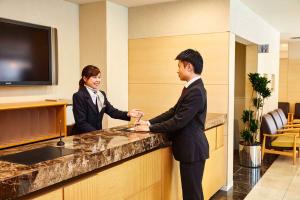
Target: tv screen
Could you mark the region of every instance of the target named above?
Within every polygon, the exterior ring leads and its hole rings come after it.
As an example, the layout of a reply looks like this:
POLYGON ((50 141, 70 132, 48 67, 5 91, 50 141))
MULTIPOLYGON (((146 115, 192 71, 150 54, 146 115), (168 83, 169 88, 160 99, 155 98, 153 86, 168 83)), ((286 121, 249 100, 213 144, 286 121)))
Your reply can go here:
POLYGON ((52 85, 51 74, 52 63, 51 52, 52 54, 51 45, 51 27, 42 26, 0 18, 0 85, 52 85))

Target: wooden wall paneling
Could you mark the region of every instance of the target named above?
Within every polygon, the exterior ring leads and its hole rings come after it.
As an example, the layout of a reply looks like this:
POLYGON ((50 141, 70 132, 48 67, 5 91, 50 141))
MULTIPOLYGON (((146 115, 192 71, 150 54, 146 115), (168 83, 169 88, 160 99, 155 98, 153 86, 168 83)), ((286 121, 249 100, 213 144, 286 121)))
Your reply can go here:
POLYGON ((294 112, 295 108, 295 103, 300 103, 300 88, 296 86, 299 85, 300 64, 300 60, 298 59, 289 59, 288 74, 288 102, 290 102, 290 111, 293 112, 294 112))
POLYGON ((203 180, 202 184, 203 186, 204 195, 204 199, 208 199, 215 193, 223 186, 225 185, 226 181, 226 170, 225 153, 225 149, 226 148, 222 147, 210 153, 210 158, 206 161, 203 180))
POLYGON ((288 59, 286 58, 282 58, 281 60, 280 58, 279 77, 279 101, 284 102, 288 101, 288 68, 288 59))
POLYGON ((207 112, 210 113, 227 113, 228 107, 228 89, 229 85, 217 85, 211 84, 213 85, 207 84, 205 84, 205 87, 207 91, 207 112))
POLYGON ((206 130, 205 133, 206 136, 209 144, 209 148, 210 152, 214 151, 216 149, 217 141, 217 129, 215 128, 211 128, 213 129, 206 130))
POLYGON ((62 106, 56 108, 57 116, 56 120, 57 128, 56 130, 59 135, 59 130, 61 130, 62 134, 63 135, 67 136, 66 123, 66 105, 62 106), (61 119, 61 123, 60 125, 60 121, 61 119))
POLYGON ((181 190, 181 183, 179 167, 179 162, 174 159, 173 156, 171 147, 168 147, 161 149, 162 161, 162 190, 162 200, 178 200, 182 199, 181 190))
POLYGON ((36 194, 38 195, 30 196, 29 198, 25 198, 25 199, 36 200, 63 200, 63 189, 61 188, 53 190, 52 190, 40 193, 36 194))
POLYGON ((129 84, 129 109, 138 108, 144 111, 145 113, 144 119, 148 119, 153 117, 166 111, 176 104, 177 99, 180 97, 183 85, 171 84, 129 84))
POLYGON ((129 39, 129 83, 179 83, 178 77, 176 76, 177 66, 177 62, 173 60, 180 52, 188 48, 196 49, 202 54, 204 61, 203 77, 206 84, 228 84, 228 47, 229 33, 225 32, 223 33, 202 34, 196 35, 173 36, 167 37, 148 38, 140 39, 129 39), (218 73, 214 72, 218 71, 218 73))
MULTIPOLYGON (((184 85, 162 84, 129 84, 129 109, 136 108, 142 109, 145 113, 144 119, 148 119, 160 114, 175 105, 179 97, 180 97, 181 91, 184 85)), ((208 108, 208 112, 219 113, 226 113, 228 104, 228 85, 205 85, 207 92, 208 108)))
POLYGON ((250 82, 248 78, 248 74, 251 73, 257 72, 258 58, 258 53, 257 49, 258 49, 257 45, 247 45, 246 48, 246 67, 245 74, 246 72, 245 81, 245 96, 246 100, 245 103, 245 107, 248 107, 249 105, 249 101, 251 97, 252 93, 252 87, 250 82))
POLYGON ((64 200, 83 200, 87 199, 91 200, 104 199, 140 199, 146 197, 146 199, 152 200, 160 199, 161 195, 161 154, 160 149, 131 160, 98 173, 92 176, 80 179, 78 181, 71 183, 64 188, 64 200))
POLYGON ((217 132, 216 138, 217 136, 216 141, 216 147, 217 149, 224 146, 224 138, 225 140, 224 135, 224 125, 222 125, 217 127, 216 126, 217 132))
POLYGON ((130 200, 157 200, 161 199, 161 184, 162 183, 158 182, 145 189, 132 196, 126 199, 130 200))

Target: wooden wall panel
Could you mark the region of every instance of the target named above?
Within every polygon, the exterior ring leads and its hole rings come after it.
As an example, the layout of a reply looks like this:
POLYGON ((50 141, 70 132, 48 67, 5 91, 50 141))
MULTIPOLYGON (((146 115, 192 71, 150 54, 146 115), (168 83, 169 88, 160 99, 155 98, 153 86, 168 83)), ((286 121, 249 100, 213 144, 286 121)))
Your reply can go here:
POLYGON ((217 142, 216 147, 217 149, 224 146, 224 139, 225 141, 224 134, 224 125, 220 126, 217 127, 216 144, 217 142))
POLYGON ((146 199, 153 200, 160 199, 161 195, 161 151, 159 150, 144 155, 135 159, 130 160, 126 162, 103 171, 91 176, 83 178, 64 187, 64 200, 83 200, 90 199, 88 200, 108 199, 112 200, 129 199, 146 199))
POLYGON ((209 152, 211 152, 215 150, 216 148, 217 137, 216 130, 217 132, 216 128, 212 128, 214 129, 210 129, 206 131, 205 130, 205 134, 207 138, 209 145, 209 152))
POLYGON ((61 188, 59 189, 57 189, 49 192, 48 190, 47 193, 43 194, 39 194, 38 196, 31 197, 28 199, 35 200, 63 200, 63 189, 61 188))
POLYGON ((178 200, 182 199, 180 172, 179 169, 179 162, 174 159, 173 156, 172 152, 171 147, 168 147, 161 149, 162 163, 162 196, 161 200, 178 200))
POLYGON ((300 87, 298 87, 299 83, 300 67, 300 59, 291 59, 289 60, 288 71, 288 91, 287 89, 288 102, 290 102, 290 111, 293 112, 294 112, 294 107, 295 103, 300 103, 300 87))
MULTIPOLYGON (((142 109, 145 113, 144 119, 148 119, 153 117, 167 110, 176 104, 177 101, 180 96, 182 88, 184 87, 184 85, 170 84, 129 84, 129 109, 136 108, 142 109)), ((227 113, 228 98, 228 85, 205 85, 206 90, 207 90, 208 112, 217 113, 227 113)))
POLYGON ((288 59, 286 58, 282 59, 280 59, 280 64, 279 71, 280 69, 279 76, 279 99, 278 101, 284 102, 288 101, 288 59))
POLYGON ((229 85, 217 85, 211 84, 213 85, 206 84, 205 87, 207 91, 207 112, 210 113, 227 113, 228 105, 228 89, 229 85))
POLYGON ((279 101, 285 102, 289 102, 290 104, 290 112, 294 112, 295 103, 300 103, 300 88, 296 86, 299 85, 300 65, 300 59, 294 59, 290 58, 286 59, 285 58, 280 60, 279 87, 279 101))
POLYGON ((172 84, 129 84, 129 109, 136 108, 142 109, 145 113, 144 119, 149 119, 167 110, 176 104, 177 101, 180 96, 183 85, 172 84))
POLYGON ((204 199, 208 199, 217 191, 223 186, 225 185, 226 181, 226 165, 227 165, 225 161, 225 149, 226 148, 222 147, 210 153, 210 158, 206 161, 203 179, 202 186, 203 184, 204 198, 204 199))
POLYGON ((204 63, 203 78, 206 84, 228 84, 228 47, 229 35, 226 31, 225 33, 218 33, 195 35, 174 36, 153 38, 137 39, 133 39, 129 40, 129 83, 179 83, 178 77, 176 73, 177 71, 177 62, 173 60, 180 52, 188 48, 197 49, 203 57, 204 63))

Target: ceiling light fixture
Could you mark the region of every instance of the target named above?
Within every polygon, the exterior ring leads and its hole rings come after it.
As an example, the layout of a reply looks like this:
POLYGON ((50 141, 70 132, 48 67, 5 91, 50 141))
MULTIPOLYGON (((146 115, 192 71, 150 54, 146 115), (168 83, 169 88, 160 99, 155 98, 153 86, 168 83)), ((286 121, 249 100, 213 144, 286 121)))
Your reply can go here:
POLYGON ((296 36, 298 37, 293 37, 289 38, 295 40, 296 39, 300 39, 300 36, 296 36))

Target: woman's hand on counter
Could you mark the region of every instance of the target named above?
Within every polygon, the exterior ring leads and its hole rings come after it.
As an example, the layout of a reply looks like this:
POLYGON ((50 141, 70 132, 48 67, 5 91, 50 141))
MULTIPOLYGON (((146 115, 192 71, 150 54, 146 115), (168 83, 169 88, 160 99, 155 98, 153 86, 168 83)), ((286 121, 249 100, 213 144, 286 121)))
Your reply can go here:
POLYGON ((143 115, 144 117, 144 113, 139 109, 133 109, 129 111, 128 110, 127 116, 135 118, 139 118, 140 119, 143 115))

